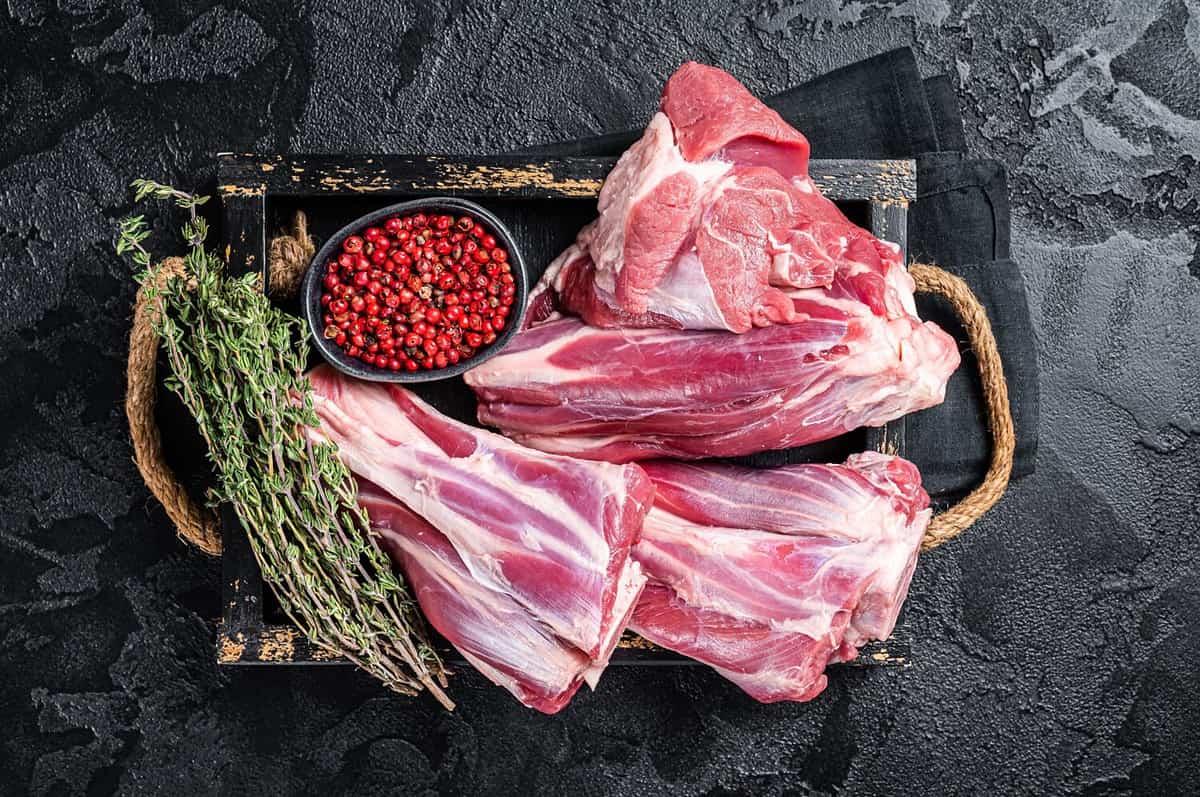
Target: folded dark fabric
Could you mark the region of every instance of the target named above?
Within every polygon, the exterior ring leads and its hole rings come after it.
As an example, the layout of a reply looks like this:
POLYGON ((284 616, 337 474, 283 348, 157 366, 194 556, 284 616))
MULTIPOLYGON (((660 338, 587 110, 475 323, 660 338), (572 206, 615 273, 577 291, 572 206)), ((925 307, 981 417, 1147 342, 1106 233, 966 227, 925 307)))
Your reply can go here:
MULTIPOLYGON (((1033 472, 1037 446, 1038 400, 1037 366, 1024 284, 1018 266, 1009 259, 1010 227, 1006 174, 997 162, 966 159, 962 122, 953 85, 945 75, 922 80, 911 50, 901 49, 873 56, 763 100, 806 135, 817 158, 916 157, 919 195, 909 212, 909 254, 915 260, 935 263, 965 279, 988 310, 1005 365, 1017 436, 1013 476, 1018 477, 1033 472)), ((964 364, 950 382, 944 404, 906 419, 906 455, 921 468, 925 487, 933 494, 949 494, 969 489, 984 476, 991 453, 974 357, 964 348, 964 364)), ((619 155, 642 134, 640 129, 530 148, 519 154, 550 157, 619 155)), ((961 341, 966 336, 949 309, 938 300, 926 297, 919 302, 923 316, 941 324, 961 341)))
MULTIPOLYGON (((962 159, 940 153, 917 157, 918 197, 910 217, 910 258, 919 261, 936 263, 964 279, 987 309, 1003 360, 1017 436, 1013 475, 1016 479, 1033 471, 1036 452, 1039 403, 1037 363, 1024 282, 1017 264, 1010 260, 1009 215, 1006 173, 997 161, 962 159)), ((990 449, 975 358, 964 345, 962 365, 947 386, 947 399, 943 404, 908 418, 906 425, 906 452, 922 470, 924 484, 930 492, 943 493, 965 490, 975 485, 990 462, 990 449)), ((937 297, 918 296, 918 306, 922 317, 936 322, 962 342, 966 336, 950 308, 937 297)))
MULTIPOLYGON (((965 152, 966 148, 960 112, 954 87, 948 76, 942 75, 924 79, 924 88, 933 126, 937 140, 937 146, 933 150, 947 154, 965 152)), ((913 150, 913 154, 919 154, 918 150, 913 150)), ((911 51, 902 51, 908 53, 911 58, 911 51)))
POLYGON ((956 153, 931 153, 917 157, 917 198, 909 215, 909 256, 911 260, 936 263, 953 271, 958 264, 975 263, 1008 258, 1010 254, 1010 219, 1006 173, 1001 163, 988 160, 965 159, 956 153))
MULTIPOLYGON (((906 418, 906 455, 921 469, 923 485, 932 494, 950 494, 968 490, 980 481, 990 462, 990 440, 985 431, 985 415, 975 356, 965 344, 961 348, 963 363, 947 385, 947 400, 940 405, 906 418)), ((1037 384, 1038 374, 1035 343, 1030 330, 1024 281, 1017 265, 1007 258, 973 264, 959 263, 951 270, 966 281, 987 311, 1002 355, 1017 436, 1012 478, 1019 478, 1033 472, 1037 444, 1036 427, 1039 410, 1039 392, 1023 386, 1037 384)), ((920 296, 917 303, 922 317, 937 323, 961 341, 966 336, 952 310, 938 297, 920 296)))

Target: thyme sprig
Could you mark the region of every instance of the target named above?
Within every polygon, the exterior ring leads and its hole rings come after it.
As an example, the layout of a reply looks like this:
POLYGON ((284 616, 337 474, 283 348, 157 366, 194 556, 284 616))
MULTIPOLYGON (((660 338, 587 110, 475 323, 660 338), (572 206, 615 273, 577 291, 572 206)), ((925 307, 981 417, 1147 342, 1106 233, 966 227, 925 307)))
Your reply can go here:
POLYGON ((189 244, 182 275, 160 283, 153 280, 152 257, 143 244, 150 232, 143 216, 132 216, 120 222, 117 252, 130 255, 141 269, 138 278, 162 308, 156 328, 172 372, 166 382, 195 417, 219 481, 212 498, 231 503, 245 528, 265 580, 271 584, 285 612, 314 643, 346 657, 399 693, 414 694, 426 687, 447 707, 454 706, 444 692, 445 674, 437 654, 428 643, 418 609, 373 536, 366 515, 358 505, 355 482, 332 444, 313 444, 305 429, 319 424, 304 371, 309 352, 302 322, 273 306, 261 290, 257 275, 231 276, 220 258, 204 247, 208 229, 197 209, 209 199, 148 180, 134 181, 135 197, 169 200, 190 213, 182 235, 189 244))

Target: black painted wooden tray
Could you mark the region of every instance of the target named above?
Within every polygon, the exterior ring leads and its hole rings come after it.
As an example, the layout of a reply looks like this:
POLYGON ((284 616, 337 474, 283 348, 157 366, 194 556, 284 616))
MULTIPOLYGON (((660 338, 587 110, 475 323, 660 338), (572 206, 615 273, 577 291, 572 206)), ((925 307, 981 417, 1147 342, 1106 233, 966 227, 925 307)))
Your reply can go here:
MULTIPOLYGON (((405 198, 445 195, 470 197, 489 208, 509 227, 526 257, 532 283, 595 214, 595 199, 604 178, 615 162, 613 158, 530 159, 526 157, 375 156, 275 156, 221 154, 218 165, 218 192, 223 204, 224 251, 232 268, 265 271, 267 241, 274 231, 286 228, 296 209, 305 210, 316 244, 364 213, 405 198)), ((263 581, 246 536, 232 509, 223 509, 223 611, 217 634, 217 661, 230 665, 299 664, 348 664, 345 660, 312 645, 283 615, 263 581)), ((916 197, 915 164, 910 160, 812 160, 811 176, 826 196, 837 202, 849 217, 883 239, 898 243, 906 256, 907 205, 916 197)), ((903 455, 903 418, 880 429, 861 430, 822 444, 740 458, 753 466, 810 461, 841 461, 850 453, 868 448, 903 455)), ((442 412, 475 425, 475 399, 461 379, 410 387, 442 412)), ((696 663, 627 634, 612 657, 612 664, 683 665, 696 663)), ((864 647, 854 665, 904 665, 909 648, 901 635, 864 647)), ((459 660, 457 652, 445 645, 446 661, 459 660)))

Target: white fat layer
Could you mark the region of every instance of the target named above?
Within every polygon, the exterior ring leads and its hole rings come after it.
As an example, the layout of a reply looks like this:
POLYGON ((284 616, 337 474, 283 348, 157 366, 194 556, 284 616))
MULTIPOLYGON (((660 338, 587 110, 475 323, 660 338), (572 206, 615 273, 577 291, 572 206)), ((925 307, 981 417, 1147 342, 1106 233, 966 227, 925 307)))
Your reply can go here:
POLYGON ((595 689, 601 675, 606 667, 640 595, 647 581, 641 566, 631 559, 626 562, 621 574, 608 628, 601 641, 600 652, 583 675, 585 681, 591 689, 595 689))
POLYGON ((676 258, 664 279, 650 295, 650 305, 656 313, 677 320, 687 329, 725 328, 728 324, 717 304, 716 298, 698 255, 692 250, 676 258))
MULTIPOLYGON (((586 228, 580 239, 591 255, 595 266, 595 283, 601 294, 610 297, 615 296, 617 276, 625 266, 624 255, 628 220, 634 207, 656 189, 663 180, 680 173, 687 173, 702 187, 717 180, 734 166, 731 162, 712 159, 695 163, 685 159, 676 143, 670 121, 663 112, 657 112, 642 137, 623 154, 606 180, 599 197, 600 219, 590 228, 586 228)), ((700 221, 696 218, 689 227, 694 228, 700 221)))
MULTIPOLYGON (((772 517, 775 532, 826 537, 855 542, 867 534, 875 534, 873 524, 880 515, 890 510, 890 501, 898 492, 886 482, 883 491, 847 466, 802 464, 780 467, 761 472, 756 475, 772 477, 770 485, 762 477, 743 485, 735 478, 693 484, 687 467, 680 468, 682 478, 678 481, 655 474, 655 484, 669 485, 690 495, 693 501, 702 502, 708 516, 739 516, 753 510, 772 517)), ((692 472, 704 473, 707 469, 704 465, 689 466, 692 472)))

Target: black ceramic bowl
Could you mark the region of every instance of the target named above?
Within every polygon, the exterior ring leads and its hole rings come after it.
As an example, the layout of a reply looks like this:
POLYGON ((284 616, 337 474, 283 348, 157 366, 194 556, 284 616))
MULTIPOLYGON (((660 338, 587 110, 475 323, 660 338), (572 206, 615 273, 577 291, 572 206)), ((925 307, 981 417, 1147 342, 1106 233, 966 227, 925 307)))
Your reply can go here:
POLYGON ((401 383, 416 383, 433 381, 458 376, 499 353, 522 325, 528 290, 528 278, 522 254, 511 233, 496 216, 476 203, 453 197, 434 197, 405 202, 385 207, 357 219, 334 234, 320 249, 310 264, 302 285, 301 300, 315 346, 325 360, 343 373, 365 380, 401 383), (379 224, 391 216, 410 214, 419 211, 473 216, 489 230, 509 253, 509 262, 516 290, 508 323, 493 343, 480 349, 471 358, 441 369, 411 371, 393 371, 368 365, 348 355, 324 336, 323 314, 320 301, 327 262, 339 252, 344 239, 353 234, 361 234, 367 227, 379 224))

